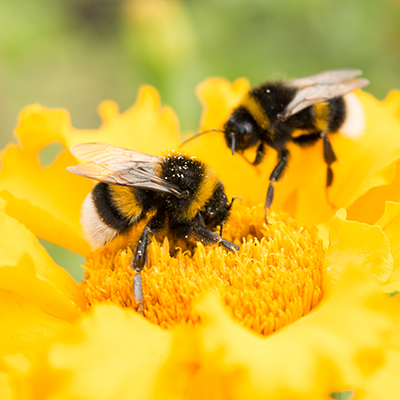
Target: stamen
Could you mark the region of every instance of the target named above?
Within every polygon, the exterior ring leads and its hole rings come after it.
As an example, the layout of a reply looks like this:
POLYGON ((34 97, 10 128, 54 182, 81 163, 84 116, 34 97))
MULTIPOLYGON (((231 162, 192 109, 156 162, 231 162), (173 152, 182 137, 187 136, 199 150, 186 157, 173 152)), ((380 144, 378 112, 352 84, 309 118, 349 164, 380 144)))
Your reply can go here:
MULTIPOLYGON (((224 304, 235 320, 263 335, 267 335, 299 319, 317 305, 322 298, 322 271, 325 255, 322 241, 317 238, 317 228, 304 228, 284 213, 269 213, 269 225, 264 224, 263 207, 247 207, 237 201, 232 209, 231 218, 224 226, 224 238, 242 246, 237 253, 227 251, 222 247, 206 247, 199 243, 191 245, 183 241, 175 242, 164 237, 161 245, 154 239, 149 248, 148 261, 142 273, 144 299, 143 311, 146 318, 166 329, 178 324, 198 324, 202 317, 195 308, 195 304, 204 293, 213 290, 218 291, 224 304)), ((130 236, 118 238, 107 246, 92 253, 84 266, 86 279, 81 283, 82 290, 91 304, 107 302, 137 309, 132 291, 132 283, 135 273, 129 266, 133 253, 128 244, 137 242, 140 232, 139 226, 130 236)))

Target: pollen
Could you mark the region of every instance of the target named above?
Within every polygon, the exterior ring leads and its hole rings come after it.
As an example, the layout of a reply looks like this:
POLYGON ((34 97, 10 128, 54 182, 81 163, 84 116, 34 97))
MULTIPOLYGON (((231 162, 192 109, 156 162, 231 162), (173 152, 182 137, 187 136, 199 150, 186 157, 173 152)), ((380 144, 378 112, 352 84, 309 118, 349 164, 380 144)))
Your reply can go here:
MULTIPOLYGON (((238 252, 230 252, 222 247, 203 246, 200 242, 192 246, 184 241, 174 242, 167 237, 154 239, 149 247, 147 263, 142 273, 144 299, 143 304, 144 317, 166 329, 179 325, 195 325, 201 322, 201 315, 195 306, 205 293, 212 291, 218 292, 227 310, 237 322, 263 335, 267 335, 297 320, 314 308, 323 297, 322 282, 325 253, 322 241, 318 237, 316 227, 306 228, 282 212, 269 212, 269 225, 264 223, 264 211, 262 206, 248 207, 236 201, 230 218, 223 228, 223 238, 242 246, 238 252)), ((135 273, 130 267, 134 249, 144 226, 138 226, 130 235, 118 238, 108 245, 93 252, 88 258, 84 267, 86 279, 79 285, 91 304, 110 303, 138 310, 132 291, 132 284, 135 273)))

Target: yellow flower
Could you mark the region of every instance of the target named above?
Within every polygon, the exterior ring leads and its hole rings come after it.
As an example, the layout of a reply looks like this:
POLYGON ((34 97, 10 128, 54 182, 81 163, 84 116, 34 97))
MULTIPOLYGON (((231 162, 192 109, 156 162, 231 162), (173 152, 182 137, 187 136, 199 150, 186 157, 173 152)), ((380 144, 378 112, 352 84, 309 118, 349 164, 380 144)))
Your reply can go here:
MULTIPOLYGON (((270 226, 263 225, 262 205, 273 157, 269 157, 259 173, 231 154, 218 134, 208 134, 186 149, 211 165, 226 185, 229 196, 243 196, 243 204, 236 203, 231 218, 224 229, 225 238, 242 244, 238 254, 226 253, 222 248, 187 247, 181 243, 153 241, 149 253, 150 267, 144 269, 145 318, 136 313, 131 291, 130 248, 139 232, 117 240, 91 254, 79 226, 79 207, 92 186, 89 180, 67 173, 65 167, 77 163, 67 149, 78 142, 101 141, 157 155, 179 145, 178 119, 170 108, 162 107, 154 88, 142 87, 136 104, 121 115, 112 101, 101 104, 102 126, 97 130, 85 131, 73 129, 65 110, 49 110, 37 105, 23 109, 15 132, 20 144, 8 146, 3 152, 0 179, 0 262, 1 330, 0 399, 130 399, 167 398, 302 399, 329 398, 330 393, 350 389, 360 398, 394 398, 399 372, 398 360, 399 297, 386 294, 400 291, 400 203, 396 191, 397 161, 400 157, 400 95, 396 91, 381 103, 363 92, 356 93, 368 117, 364 135, 356 140, 336 136, 331 140, 341 162, 335 164, 335 182, 330 194, 331 202, 345 209, 334 211, 326 203, 324 187, 325 172, 321 146, 294 152, 287 179, 278 185, 270 226), (50 259, 33 234, 87 256, 85 281, 78 285, 50 259), (41 167, 37 154, 51 142, 60 142, 65 148, 50 166, 41 167)), ((205 110, 201 129, 219 128, 242 93, 249 87, 243 79, 231 85, 221 79, 206 81, 198 88, 205 110)))

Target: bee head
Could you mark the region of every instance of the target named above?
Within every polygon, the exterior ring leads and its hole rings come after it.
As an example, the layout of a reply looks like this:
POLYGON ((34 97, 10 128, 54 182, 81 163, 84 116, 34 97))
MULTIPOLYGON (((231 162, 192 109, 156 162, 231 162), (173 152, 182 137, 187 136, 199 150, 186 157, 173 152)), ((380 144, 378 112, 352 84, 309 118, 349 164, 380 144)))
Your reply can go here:
POLYGON ((202 211, 203 216, 205 219, 205 225, 210 229, 215 229, 218 225, 221 226, 227 219, 229 215, 230 209, 230 204, 224 191, 223 183, 219 182, 213 194, 208 201, 202 211))
POLYGON ((238 108, 232 114, 224 126, 224 133, 226 142, 228 147, 231 149, 233 155, 235 151, 240 153, 251 147, 256 145, 259 140, 259 129, 256 123, 249 113, 245 110, 238 108))
POLYGON ((227 146, 231 149, 233 155, 235 151, 241 153, 247 149, 256 145, 260 140, 260 130, 256 122, 249 112, 242 107, 238 107, 233 112, 228 120, 224 125, 224 130, 214 129, 206 130, 195 135, 184 141, 179 147, 182 147, 189 142, 205 134, 212 132, 220 132, 224 134, 227 146))

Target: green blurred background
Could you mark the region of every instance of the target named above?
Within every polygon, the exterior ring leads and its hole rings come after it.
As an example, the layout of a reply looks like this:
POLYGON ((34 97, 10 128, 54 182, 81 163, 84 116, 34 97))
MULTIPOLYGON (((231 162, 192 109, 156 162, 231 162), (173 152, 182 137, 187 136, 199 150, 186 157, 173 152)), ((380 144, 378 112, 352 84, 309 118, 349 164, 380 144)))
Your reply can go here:
MULTIPOLYGON (((163 103, 171 105, 180 117, 182 130, 197 129, 201 108, 194 94, 194 87, 207 76, 222 76, 232 80, 242 76, 248 77, 253 85, 272 77, 293 78, 335 68, 360 68, 371 82, 367 90, 382 99, 390 89, 400 88, 400 0, 145 0, 0 0, 0 148, 13 139, 12 133, 20 110, 28 104, 39 103, 48 107, 63 107, 70 111, 73 126, 80 128, 97 128, 100 122, 96 110, 99 103, 106 99, 114 99, 123 111, 135 102, 138 87, 144 83, 153 84, 160 92, 163 103)), ((79 264, 85 262, 81 257, 42 241, 59 265, 66 267, 78 281, 83 277, 79 264)), ((52 153, 43 156, 52 158, 52 153)))

